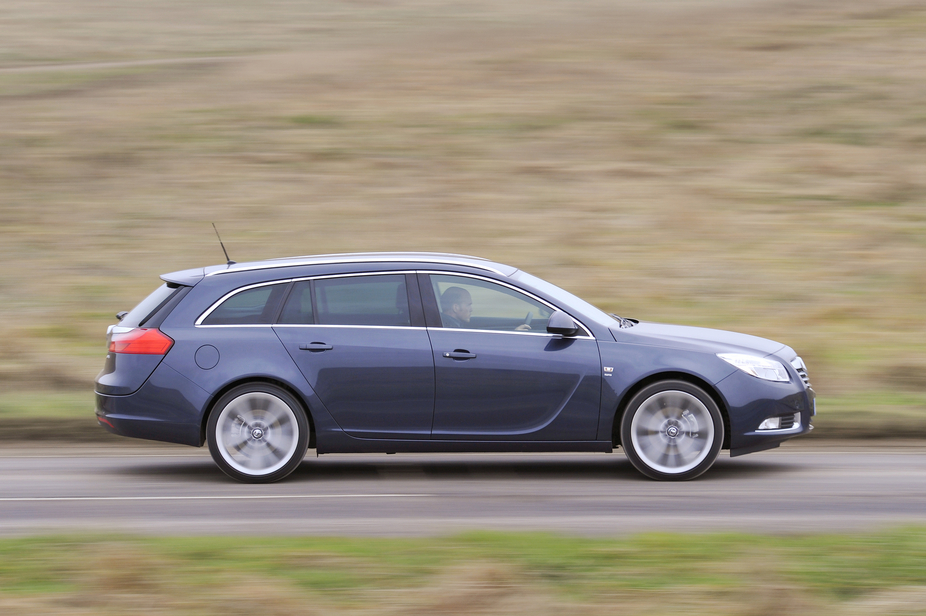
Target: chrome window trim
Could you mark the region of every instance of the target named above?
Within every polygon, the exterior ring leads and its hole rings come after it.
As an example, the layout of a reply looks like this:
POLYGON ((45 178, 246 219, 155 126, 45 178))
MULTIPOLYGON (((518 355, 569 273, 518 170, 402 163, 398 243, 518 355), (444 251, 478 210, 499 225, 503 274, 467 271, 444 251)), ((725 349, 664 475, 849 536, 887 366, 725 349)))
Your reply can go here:
POLYGON ((198 328, 270 328, 274 326, 273 324, 214 324, 212 325, 198 324, 193 325, 198 328))
POLYGON ((225 301, 237 294, 255 288, 279 284, 286 284, 305 281, 342 278, 370 276, 400 275, 415 274, 415 270, 389 270, 391 271, 332 274, 276 280, 248 285, 231 291, 212 304, 194 323, 195 327, 209 328, 214 327, 314 327, 355 327, 378 328, 415 329, 425 329, 424 327, 404 326, 337 325, 333 324, 282 324, 278 323, 266 324, 219 324, 209 325, 202 322, 225 301))
MULTIPOLYGON (((476 279, 507 287, 516 292, 529 297, 555 311, 563 312, 572 318, 585 332, 585 336, 571 336, 570 339, 596 339, 589 328, 585 326, 583 322, 575 317, 570 313, 555 306, 549 302, 519 287, 501 281, 472 274, 464 273, 422 270, 416 272, 420 274, 454 276, 463 277, 476 279)), ((462 328, 442 328, 432 328, 459 331, 474 331, 494 333, 509 333, 530 334, 537 335, 538 333, 549 336, 558 336, 555 334, 550 334, 546 332, 513 331, 495 330, 482 330, 462 328)))
POLYGON ((202 323, 214 310, 228 299, 239 293, 252 289, 270 285, 285 284, 292 282, 292 279, 285 279, 253 284, 242 287, 232 290, 215 302, 203 313, 197 319, 194 323, 194 327, 238 327, 243 326, 250 327, 262 325, 272 326, 272 324, 241 324, 225 325, 221 324, 207 325, 202 323))
POLYGON ((501 271, 486 264, 467 262, 470 257, 459 259, 445 259, 423 256, 392 256, 388 257, 363 257, 298 259, 291 262, 265 263, 243 267, 230 266, 229 268, 208 273, 206 277, 239 272, 254 271, 268 269, 314 265, 355 264, 364 263, 429 263, 470 267, 487 271, 503 276, 506 275, 501 271))
POLYGON ((428 328, 417 326, 392 326, 370 325, 356 325, 324 324, 282 324, 278 323, 270 326, 276 328, 337 328, 342 329, 346 328, 357 329, 384 329, 407 330, 425 330, 428 328))
MULTIPOLYGON (((448 331, 474 333, 499 334, 530 336, 551 338, 560 339, 566 339, 567 337, 557 334, 553 334, 546 331, 519 331, 474 329, 462 328, 429 327, 427 331, 448 331)), ((588 336, 573 336, 567 338, 570 340, 595 340, 595 338, 588 336)))
POLYGON ((558 335, 547 332, 491 330, 460 328, 435 328, 408 326, 346 325, 328 324, 222 324, 208 325, 202 323, 220 305, 228 299, 239 293, 255 288, 272 285, 317 280, 372 276, 419 274, 453 276, 469 278, 503 286, 528 297, 554 311, 564 312, 577 323, 586 334, 573 336, 569 339, 595 339, 590 330, 582 321, 565 311, 526 290, 511 284, 491 278, 468 273, 452 272, 437 270, 387 270, 389 271, 330 274, 276 280, 248 285, 229 292, 211 305, 194 323, 194 327, 211 328, 259 327, 337 327, 387 329, 428 329, 485 333, 542 336, 554 338, 558 335))

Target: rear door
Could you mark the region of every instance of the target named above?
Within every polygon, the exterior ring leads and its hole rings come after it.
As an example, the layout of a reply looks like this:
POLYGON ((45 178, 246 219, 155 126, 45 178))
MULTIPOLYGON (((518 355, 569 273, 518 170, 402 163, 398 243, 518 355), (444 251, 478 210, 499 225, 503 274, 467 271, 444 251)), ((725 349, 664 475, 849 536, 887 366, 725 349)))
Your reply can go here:
POLYGON ((295 281, 274 330, 327 409, 345 432, 357 437, 369 438, 428 439, 430 435, 434 401, 434 366, 429 338, 426 330, 415 276, 404 273, 378 273, 327 277, 295 281))

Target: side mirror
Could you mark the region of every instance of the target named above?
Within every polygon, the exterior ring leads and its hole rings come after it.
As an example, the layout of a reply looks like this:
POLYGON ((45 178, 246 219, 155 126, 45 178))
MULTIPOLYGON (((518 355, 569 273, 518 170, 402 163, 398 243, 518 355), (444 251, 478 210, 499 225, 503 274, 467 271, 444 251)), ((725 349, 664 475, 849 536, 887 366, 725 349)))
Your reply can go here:
POLYGON ((579 331, 579 327, 571 317, 562 311, 556 311, 550 316, 547 327, 547 332, 553 334, 565 336, 573 336, 579 331))

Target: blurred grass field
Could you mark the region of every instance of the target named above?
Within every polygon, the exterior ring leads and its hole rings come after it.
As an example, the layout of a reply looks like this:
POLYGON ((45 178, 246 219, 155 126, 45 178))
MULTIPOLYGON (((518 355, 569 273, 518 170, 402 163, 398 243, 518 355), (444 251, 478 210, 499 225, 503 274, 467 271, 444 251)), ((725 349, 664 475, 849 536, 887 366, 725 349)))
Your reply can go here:
POLYGON ((816 434, 926 435, 926 13, 926 5, 900 0, 668 0, 645 4, 626 0, 399 1, 164 1, 7 0, 0 7, 0 386, 0 419, 92 418, 92 379, 102 365, 104 329, 157 285, 160 273, 225 261, 209 223, 216 222, 233 259, 241 261, 300 254, 374 250, 432 250, 475 254, 519 266, 623 316, 736 330, 780 340, 803 355, 820 398, 816 434))
POLYGON ((0 540, 0 610, 8 614, 79 615, 129 614, 262 615, 484 614, 587 615, 622 613, 631 616, 674 614, 722 616, 868 616, 923 614, 926 595, 926 531, 919 527, 875 534, 778 537, 739 535, 648 534, 618 539, 586 539, 553 535, 476 533, 440 539, 259 538, 150 538, 74 536, 0 540))

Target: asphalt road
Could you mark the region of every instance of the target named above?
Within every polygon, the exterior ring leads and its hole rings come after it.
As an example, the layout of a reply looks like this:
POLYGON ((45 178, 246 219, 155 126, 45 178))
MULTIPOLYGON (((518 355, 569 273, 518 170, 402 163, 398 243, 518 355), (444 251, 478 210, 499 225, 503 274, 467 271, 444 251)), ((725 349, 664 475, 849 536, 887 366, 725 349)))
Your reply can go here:
POLYGON ((870 530, 926 521, 926 442, 886 442, 869 447, 851 443, 791 442, 777 450, 731 459, 725 453, 703 478, 688 483, 655 483, 640 477, 622 454, 542 455, 363 455, 308 457, 290 478, 273 485, 240 485, 221 474, 206 451, 176 446, 137 446, 62 447, 0 447, 0 536, 77 531, 166 534, 276 535, 315 534, 394 536, 448 534, 472 529, 539 530, 585 535, 618 535, 642 531, 694 532, 731 530, 783 534, 828 531, 870 530))

